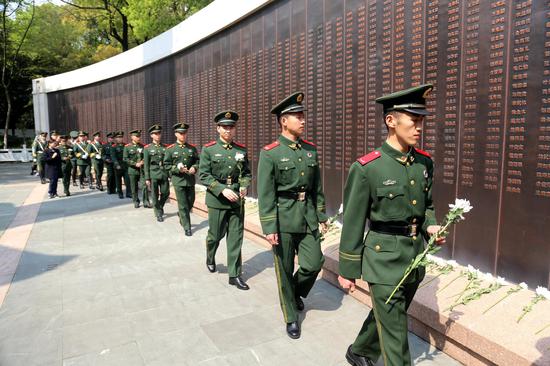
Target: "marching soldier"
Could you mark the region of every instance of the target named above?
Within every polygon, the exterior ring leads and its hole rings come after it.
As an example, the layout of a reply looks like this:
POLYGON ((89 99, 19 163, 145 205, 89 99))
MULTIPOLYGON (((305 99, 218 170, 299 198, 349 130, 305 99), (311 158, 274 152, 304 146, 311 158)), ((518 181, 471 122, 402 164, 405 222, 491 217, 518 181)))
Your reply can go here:
POLYGON ((116 191, 120 199, 124 199, 124 195, 122 187, 122 182, 124 179, 124 184, 126 188, 126 197, 131 198, 129 177, 127 171, 127 166, 123 158, 124 153, 125 143, 123 142, 124 132, 120 131, 118 132, 113 132, 115 139, 115 143, 111 147, 110 155, 113 162, 114 169, 115 175, 115 181, 116 191))
POLYGON ((230 111, 224 111, 215 116, 214 120, 217 124, 218 139, 204 145, 201 153, 199 171, 201 182, 207 187, 206 198, 206 204, 208 208, 208 216, 209 228, 206 241, 207 247, 207 268, 211 273, 216 271, 215 255, 221 239, 227 234, 226 240, 227 246, 227 264, 230 284, 242 290, 249 290, 248 286, 241 277, 242 267, 241 251, 244 227, 244 201, 251 178, 246 147, 233 141, 236 131, 235 125, 238 119, 238 113, 230 111))
POLYGON ((106 178, 107 190, 107 194, 112 194, 116 193, 116 189, 115 176, 113 162, 111 155, 111 148, 114 142, 113 136, 113 132, 109 132, 106 136, 107 138, 107 142, 103 144, 103 149, 105 156, 105 164, 107 177, 106 178))
POLYGON ((161 135, 162 127, 157 124, 149 128, 149 132, 153 142, 145 146, 144 151, 144 167, 143 165, 144 176, 147 187, 151 189, 151 198, 155 216, 158 222, 163 222, 164 210, 164 205, 169 196, 169 187, 168 174, 164 167, 164 158, 166 150, 166 146, 161 143, 161 135))
MULTIPOLYGON (((420 140, 424 116, 430 113, 426 110, 425 99, 432 89, 432 85, 422 85, 381 97, 375 100, 383 105, 385 123, 388 130, 388 137, 381 147, 359 158, 351 166, 344 194, 344 220, 339 249, 339 282, 343 288, 354 291, 355 279, 362 277, 368 283, 373 306, 354 343, 348 347, 346 358, 351 365, 372 365, 382 355, 385 365, 411 365, 407 335, 407 310, 419 285, 425 274, 425 267, 418 268, 399 289, 388 305, 386 302, 394 288, 398 284, 411 261, 424 249, 423 240, 438 232, 432 199, 433 162, 429 154, 414 147, 420 140), (365 238, 364 229, 368 219, 369 231, 365 238)), ((440 238, 437 243, 441 244, 445 241, 440 238)))
POLYGON ((304 94, 298 91, 282 101, 270 111, 276 115, 281 129, 281 134, 276 141, 264 147, 260 153, 257 182, 259 211, 262 229, 273 250, 281 306, 288 336, 294 339, 299 338, 301 334, 298 313, 304 309, 304 304, 301 298, 307 297, 322 267, 324 260, 320 245, 319 224, 323 232, 327 229, 326 222, 328 218, 325 213, 325 200, 322 188, 317 149, 314 144, 301 138, 305 125, 304 106, 302 105, 304 94), (294 274, 294 260, 297 253, 299 268, 294 274))
POLYGON ((72 165, 71 177, 72 181, 72 185, 76 187, 77 185, 77 169, 78 171, 77 161, 76 157, 74 153, 74 148, 76 141, 77 143, 78 135, 78 131, 71 131, 69 135, 70 136, 70 140, 68 140, 68 145, 72 147, 73 149, 73 153, 71 161, 72 165))
POLYGON ((58 132, 57 130, 53 130, 51 131, 50 132, 50 140, 54 141, 58 143, 60 142, 61 136, 58 132))
MULTIPOLYGON (((88 146, 87 150, 90 157, 94 173, 96 186, 100 191, 103 191, 102 181, 102 177, 104 168, 105 150, 104 144, 100 141, 102 132, 98 131, 93 134, 93 140, 88 146)), ((90 188, 94 190, 94 183, 92 177, 90 177, 90 188)))
POLYGON ((164 163, 166 171, 170 174, 178 204, 178 213, 180 222, 185 232, 186 236, 192 236, 190 217, 190 212, 193 207, 195 199, 195 176, 199 168, 199 156, 195 145, 186 142, 189 125, 184 123, 178 123, 172 126, 177 140, 175 144, 170 145, 166 151, 164 158, 164 163))
POLYGON ((73 149, 75 153, 76 159, 76 163, 79 169, 79 178, 80 188, 83 189, 86 179, 92 186, 92 182, 90 176, 90 167, 91 163, 89 154, 88 153, 88 143, 87 141, 88 133, 83 131, 79 131, 78 136, 78 140, 74 143, 73 149))
POLYGON ((130 131, 131 143, 125 145, 123 155, 123 161, 127 164, 128 173, 134 206, 136 208, 140 208, 139 189, 141 183, 141 186, 143 205, 144 208, 151 208, 148 198, 148 192, 145 183, 143 170, 142 168, 144 163, 143 158, 143 144, 141 144, 141 130, 130 131))
POLYGON ((31 148, 33 158, 33 162, 36 162, 39 175, 42 184, 46 184, 45 177, 45 164, 43 156, 44 151, 47 147, 47 138, 48 132, 40 132, 39 136, 35 140, 31 148))
POLYGON ((63 134, 60 138, 60 142, 58 148, 61 158, 61 165, 62 181, 64 189, 64 193, 67 197, 71 195, 69 190, 70 186, 71 179, 72 165, 72 159, 74 154, 72 146, 67 145, 68 136, 63 134))

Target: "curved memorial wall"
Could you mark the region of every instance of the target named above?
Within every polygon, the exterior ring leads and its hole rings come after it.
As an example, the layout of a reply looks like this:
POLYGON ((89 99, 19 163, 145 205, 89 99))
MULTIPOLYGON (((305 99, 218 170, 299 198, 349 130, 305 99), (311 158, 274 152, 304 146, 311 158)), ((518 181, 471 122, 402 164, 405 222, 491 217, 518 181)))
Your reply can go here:
MULTIPOLYGON (((272 2, 260 1, 248 12, 226 26, 185 48, 140 68, 104 79, 100 72, 84 84, 73 81, 49 89, 52 79, 43 79, 42 91, 47 94, 47 118, 50 128, 66 131, 75 129, 113 131, 147 127, 154 123, 162 123, 164 142, 172 142, 171 124, 183 121, 190 124, 190 141, 201 145, 215 138, 214 113, 223 109, 235 109, 240 115, 238 140, 248 146, 255 173, 260 148, 275 139, 278 132, 276 121, 268 112, 275 103, 291 92, 301 90, 306 93, 307 117, 306 138, 318 144, 329 211, 334 214, 342 201, 342 193, 349 165, 359 156, 379 146, 385 137, 381 108, 374 103, 375 97, 420 83, 431 83, 436 85, 428 106, 436 114, 426 120, 421 147, 433 155, 436 168, 435 202, 441 217, 455 197, 471 199, 474 209, 449 237, 443 255, 517 281, 526 281, 532 286, 550 284, 550 0, 507 1, 333 0, 281 0, 272 2)), ((139 48, 142 54, 159 51, 146 43, 139 48)), ((226 16, 222 11, 211 23, 224 23, 226 16)), ((231 2, 217 0, 211 7, 230 6, 231 2)), ((123 67, 126 62, 118 56, 109 61, 123 67)))

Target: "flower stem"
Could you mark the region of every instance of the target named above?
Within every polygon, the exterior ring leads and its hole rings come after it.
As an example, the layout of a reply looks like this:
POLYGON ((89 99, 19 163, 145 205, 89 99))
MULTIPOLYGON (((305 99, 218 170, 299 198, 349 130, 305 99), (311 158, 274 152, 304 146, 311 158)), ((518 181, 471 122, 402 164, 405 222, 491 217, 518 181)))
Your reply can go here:
POLYGON ((438 278, 443 274, 441 273, 439 273, 439 274, 435 276, 428 281, 424 283, 419 286, 419 289, 424 287, 426 286, 438 278))
POLYGON ((465 275, 461 273, 443 287, 439 289, 436 293, 436 294, 442 291, 452 284, 453 283, 460 278, 464 276, 465 275))
POLYGON ((550 324, 548 324, 535 333, 535 335, 537 335, 544 331, 546 329, 550 327, 550 324))
POLYGON ((486 311, 483 311, 482 315, 486 314, 488 311, 497 305, 511 295, 511 293, 507 293, 496 302, 485 310, 486 311))

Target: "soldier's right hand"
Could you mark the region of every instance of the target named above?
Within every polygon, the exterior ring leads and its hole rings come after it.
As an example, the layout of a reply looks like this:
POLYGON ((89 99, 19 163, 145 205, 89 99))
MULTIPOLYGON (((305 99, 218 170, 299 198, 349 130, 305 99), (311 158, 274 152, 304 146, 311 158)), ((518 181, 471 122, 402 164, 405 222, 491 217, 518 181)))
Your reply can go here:
POLYGON ((267 233, 266 238, 270 244, 274 246, 279 244, 278 235, 277 233, 271 233, 273 234, 268 234, 267 233))
POLYGON ((222 191, 222 195, 227 198, 230 202, 238 202, 236 201, 240 198, 239 197, 233 190, 226 188, 222 191))
POLYGON ((340 285, 343 289, 349 289, 350 292, 354 292, 355 290, 355 279, 348 279, 341 276, 338 276, 338 281, 340 285))

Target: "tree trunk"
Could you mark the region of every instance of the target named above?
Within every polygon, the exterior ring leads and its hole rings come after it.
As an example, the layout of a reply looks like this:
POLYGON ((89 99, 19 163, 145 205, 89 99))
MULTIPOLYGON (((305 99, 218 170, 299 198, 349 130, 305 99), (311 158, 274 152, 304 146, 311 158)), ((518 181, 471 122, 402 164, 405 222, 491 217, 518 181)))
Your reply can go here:
POLYGON ((4 131, 3 145, 4 149, 8 149, 8 137, 9 125, 11 117, 11 108, 12 110, 11 96, 9 92, 9 88, 4 83, 3 88, 4 86, 4 92, 6 99, 6 107, 7 105, 6 114, 6 119, 4 131))

